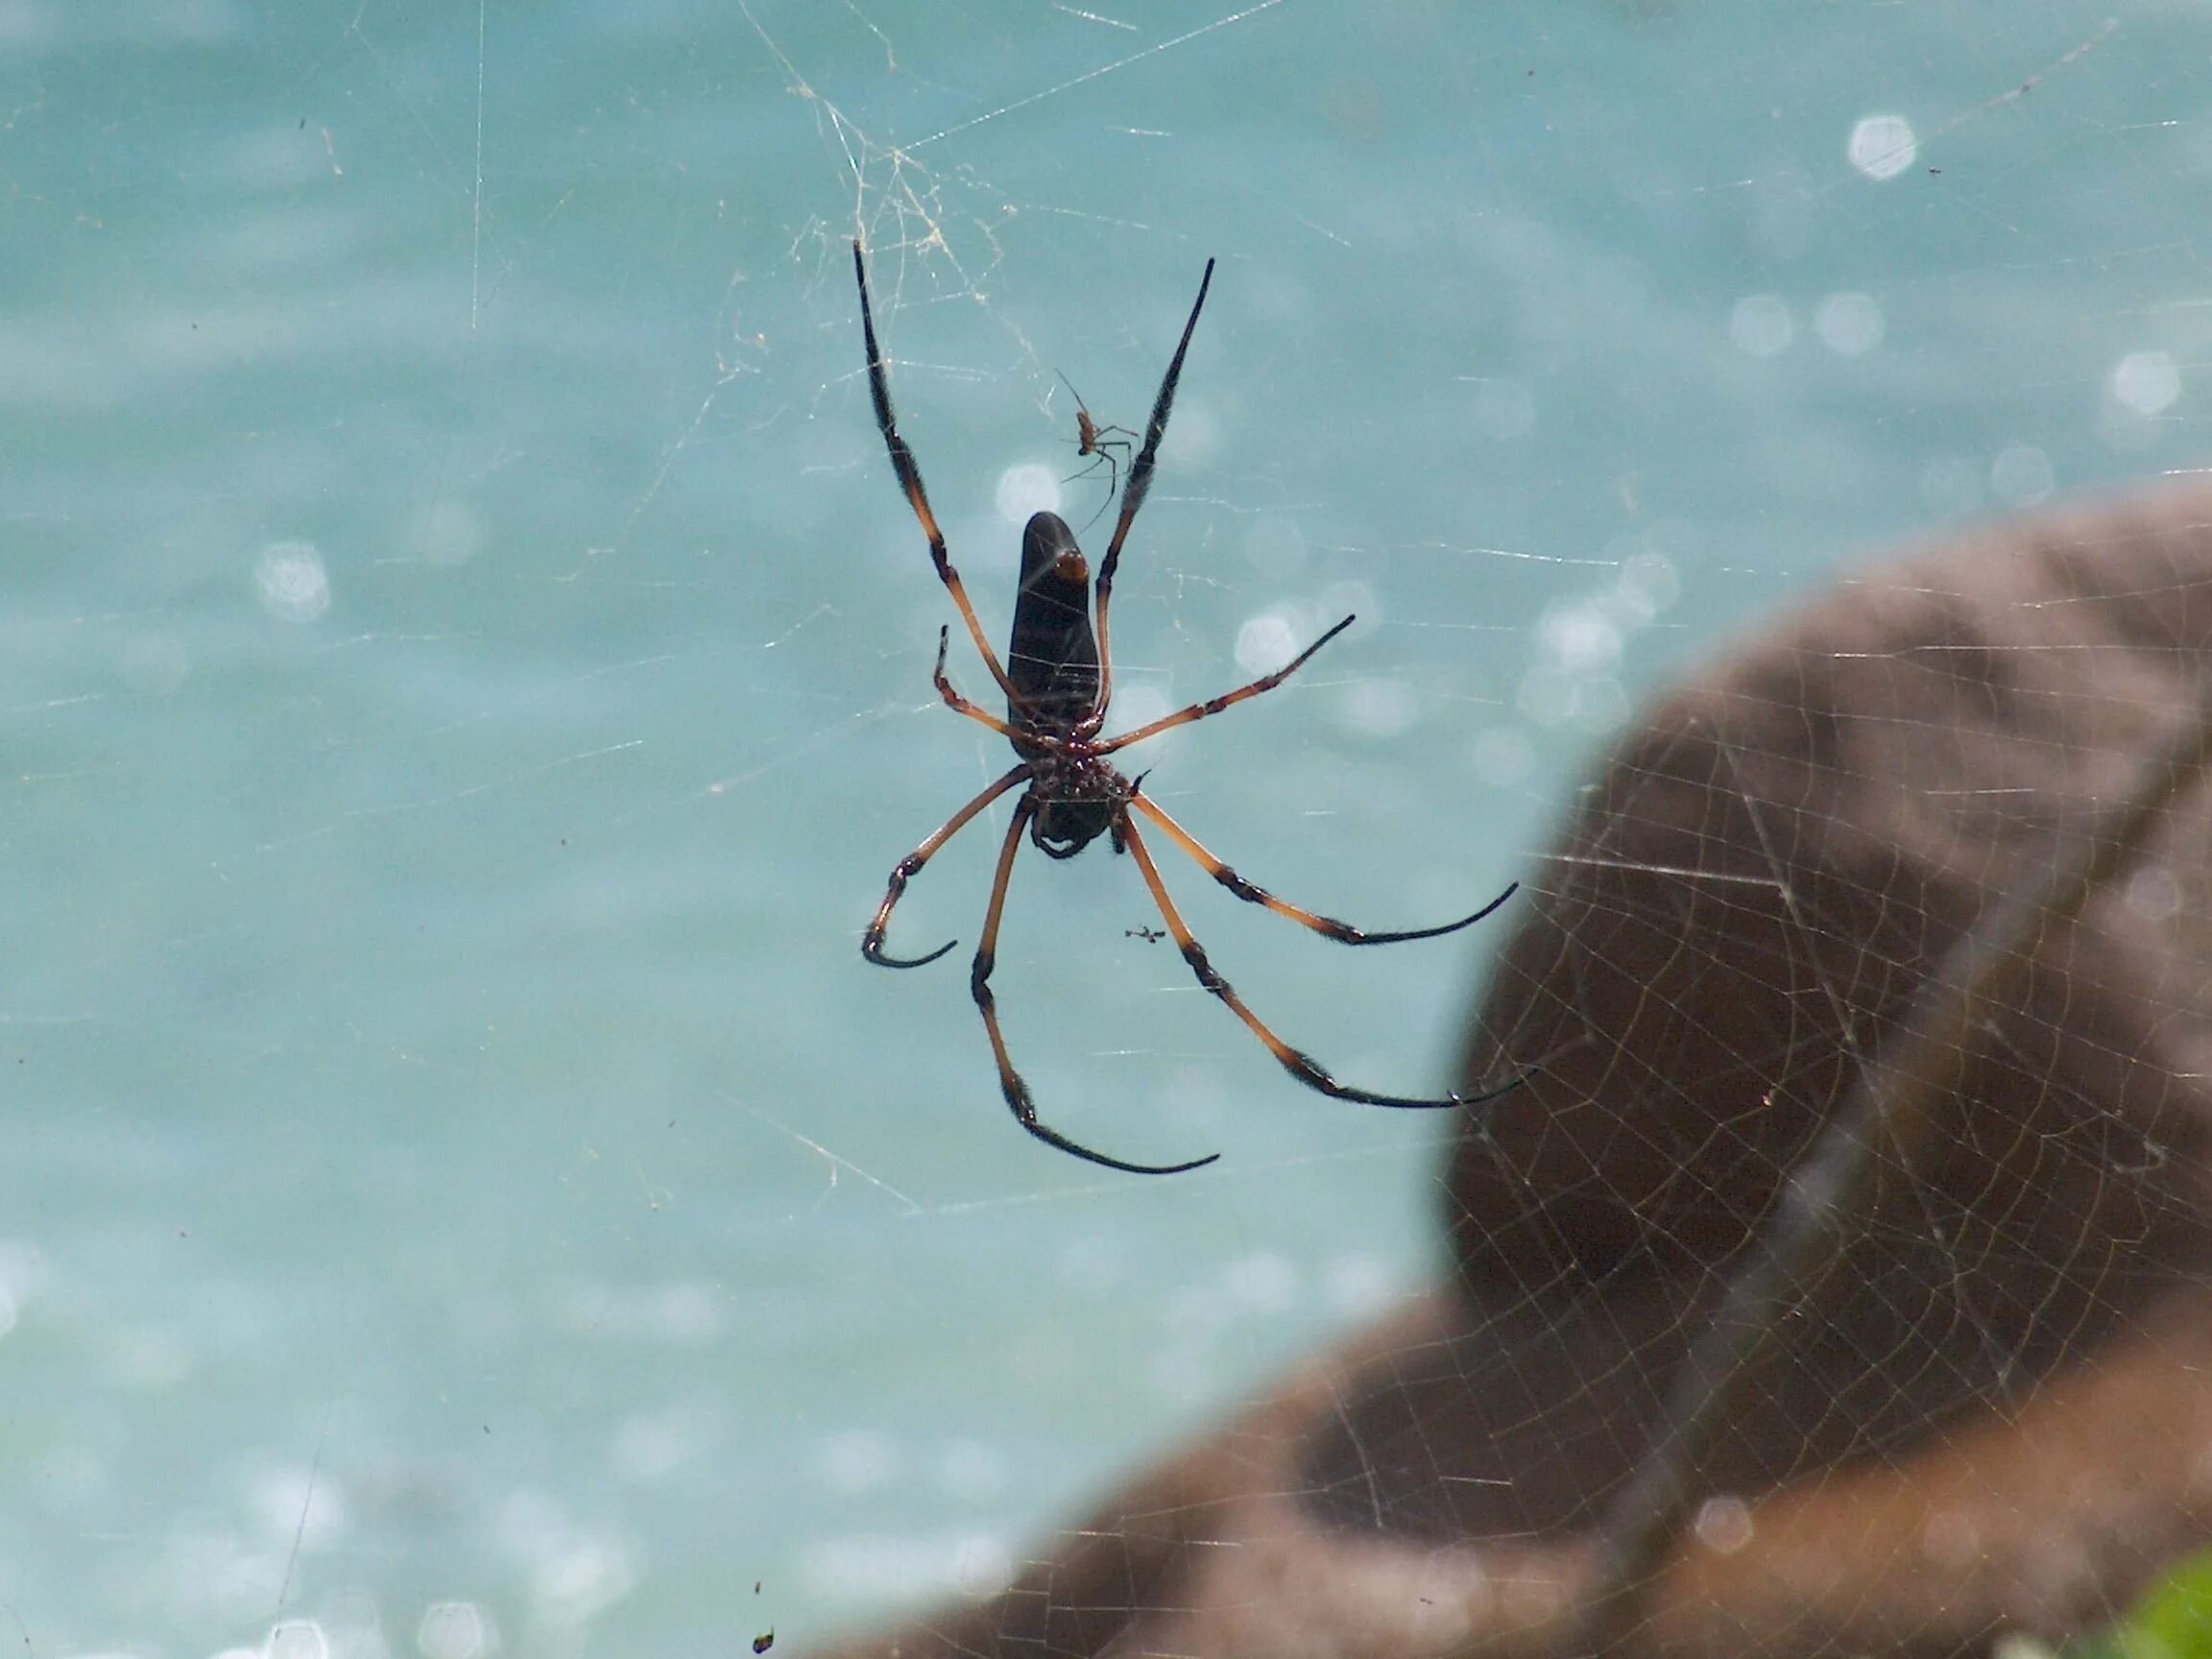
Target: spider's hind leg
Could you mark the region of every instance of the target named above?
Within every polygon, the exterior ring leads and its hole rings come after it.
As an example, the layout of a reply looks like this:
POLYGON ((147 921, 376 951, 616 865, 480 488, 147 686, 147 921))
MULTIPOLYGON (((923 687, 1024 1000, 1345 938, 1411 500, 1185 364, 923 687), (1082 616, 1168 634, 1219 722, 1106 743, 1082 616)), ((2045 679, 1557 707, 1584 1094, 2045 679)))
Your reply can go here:
POLYGON ((1215 1162, 1217 1154, 1169 1166, 1149 1166, 1127 1162, 1089 1149, 1040 1121, 1029 1088, 1013 1066, 998 1022, 989 980, 995 965, 996 945, 1012 871, 1023 832, 1036 807, 1026 796, 1016 807, 1001 848, 983 929, 972 969, 971 991, 986 1026, 1007 1105, 1022 1127, 1038 1140, 1086 1162, 1124 1172, 1148 1175, 1179 1173, 1215 1162))

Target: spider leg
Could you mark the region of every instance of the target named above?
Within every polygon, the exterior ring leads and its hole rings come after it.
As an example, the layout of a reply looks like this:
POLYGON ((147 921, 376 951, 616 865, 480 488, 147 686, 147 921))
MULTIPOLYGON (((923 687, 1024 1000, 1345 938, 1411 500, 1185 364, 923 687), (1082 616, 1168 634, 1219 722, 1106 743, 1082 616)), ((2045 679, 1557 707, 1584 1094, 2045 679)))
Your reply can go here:
POLYGON ((1452 1094, 1439 1098, 1417 1098, 1380 1094, 1340 1084, 1312 1058, 1287 1045, 1258 1018, 1210 962, 1206 953, 1176 908, 1135 824, 1124 819, 1125 847, 1136 862, 1184 958, 1202 986, 1228 1006, 1263 1044, 1286 1071, 1306 1086, 1333 1097, 1364 1104, 1400 1109, 1445 1109, 1486 1102, 1517 1089, 1522 1080, 1517 1078, 1500 1089, 1470 1096, 1452 1094))
POLYGON ((933 682, 944 702, 955 711, 981 723, 1014 742, 1034 745, 1038 739, 1016 733, 1013 727, 967 699, 951 685, 946 669, 946 661, 949 643, 949 626, 941 627, 939 650, 933 674, 933 682))
POLYGON ((936 573, 952 597, 975 645, 1001 689, 1012 697, 1013 689, 1005 671, 985 636, 957 571, 950 562, 946 542, 927 499, 923 480, 909 446, 898 431, 885 368, 874 326, 865 265, 859 239, 853 242, 854 260, 860 300, 871 393, 878 423, 899 482, 928 541, 936 573))
POLYGON ((1127 433, 1127 429, 1111 425, 1094 432, 1089 451, 1095 458, 1092 468, 1075 476, 1086 477, 1095 470, 1096 465, 1103 464, 1109 469, 1109 491, 1100 507, 1084 525, 1086 534, 1113 502, 1119 484, 1121 469, 1127 463, 1133 445, 1134 433, 1115 439, 1103 435, 1109 433, 1127 433), (1113 452, 1118 450, 1118 462, 1113 452))
POLYGON ((929 859, 965 826, 1018 782, 1031 775, 1031 766, 1026 761, 1011 769, 962 807, 958 812, 893 868, 885 897, 862 939, 862 952, 868 961, 887 967, 902 969, 921 967, 951 951, 958 941, 950 941, 925 955, 913 958, 895 957, 885 952, 883 946, 891 915, 911 878, 920 872, 929 859))
POLYGON ((1100 508, 1084 523, 1083 530, 1086 534, 1112 502, 1116 480, 1112 458, 1100 453, 1091 468, 1062 480, 1064 484, 1091 476, 1100 463, 1107 465, 1110 470, 1109 493, 1102 499, 1100 508))
POLYGON ((1118 559, 1136 516, 1149 493, 1157 450, 1168 420, 1188 349, 1210 287, 1216 261, 1209 258, 1199 291, 1152 408, 1143 444, 1129 466, 1117 525, 1099 568, 1096 584, 1095 618, 1100 672, 1097 710, 1102 713, 1110 700, 1112 680, 1108 616, 1110 597, 1118 559))
POLYGON ((1091 457, 1091 465, 1060 479, 1063 484, 1078 481, 1093 475, 1100 465, 1108 466, 1110 471, 1109 501, 1118 483, 1118 475, 1114 458, 1101 448, 1079 449, 1077 458, 1091 457))
POLYGON ((1218 1154, 1168 1166, 1150 1166, 1126 1162, 1084 1147, 1040 1121, 1028 1087, 1013 1067, 997 1017, 994 998, 988 982, 995 964, 996 945, 1012 870, 1023 833, 1036 808, 1026 795, 1016 808, 1003 842, 971 978, 972 993, 985 1023, 1006 1102, 1020 1124, 1032 1136, 1060 1150, 1094 1165, 1134 1174, 1173 1174, 1214 1163, 1218 1154))
POLYGON ((1261 905, 1337 943, 1354 946, 1374 946, 1438 937, 1457 931, 1491 915, 1518 890, 1516 882, 1473 914, 1446 924, 1423 928, 1382 932, 1365 930, 1292 904, 1245 878, 1208 850, 1157 804, 1132 790, 1131 805, 1154 821, 1191 859, 1238 899, 1261 905))
POLYGON ((1350 614, 1330 629, 1284 667, 1230 692, 1197 703, 1094 747, 1094 753, 1102 756, 1135 744, 1171 729, 1208 717, 1274 688, 1289 677, 1325 645, 1357 619, 1350 614))
POLYGON ((1109 490, 1099 508, 1084 524, 1083 530, 1086 534, 1113 502, 1120 472, 1114 457, 1107 452, 1109 447, 1118 447, 1126 452, 1128 445, 1115 440, 1110 445, 1092 445, 1078 449, 1078 458, 1088 455, 1093 457, 1091 466, 1062 479, 1064 485, 1093 476, 1100 464, 1109 469, 1109 490))

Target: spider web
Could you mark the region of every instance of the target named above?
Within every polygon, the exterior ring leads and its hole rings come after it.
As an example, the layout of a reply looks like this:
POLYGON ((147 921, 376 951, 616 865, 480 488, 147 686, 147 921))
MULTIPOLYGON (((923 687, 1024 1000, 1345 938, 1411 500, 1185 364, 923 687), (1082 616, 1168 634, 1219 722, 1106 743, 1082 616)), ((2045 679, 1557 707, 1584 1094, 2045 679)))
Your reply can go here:
MULTIPOLYGON (((2096 1624, 2196 1538, 2122 1490, 2146 1458, 2081 1424, 2154 1423, 2171 1469, 2195 1469, 2200 1427, 2172 1391, 2196 1287, 2199 796, 2183 792, 2078 906, 2046 881, 2147 785, 2196 698, 2192 508, 1871 559, 1874 548, 2197 466, 2192 381, 2205 355, 2203 22, 2179 9, 1952 4, 1910 9, 1078 4, 437 8, 406 0, 74 8, 0 6, 0 127, 13 235, 1 366, 16 940, 0 997, 13 1091, 0 1187, 0 1623, 31 1654, 631 1652, 809 1648, 897 1621, 954 1650, 1122 1640, 1180 1651, 1444 1649, 1501 1617, 1541 1648, 1616 1581, 1612 1629, 1663 1647, 1951 1646, 1981 1608, 2040 1637, 2096 1624), (1114 517, 1075 420, 1140 428, 1208 256, 1221 263, 1115 598, 1116 731, 1273 669, 1346 613, 1360 620, 1278 692, 1132 753, 1149 793, 1252 879, 1362 926, 1420 926, 1525 889, 1470 936, 1348 952, 1228 898, 1166 846, 1162 869, 1214 962, 1273 1026, 1354 1084, 1407 1094, 1539 1068, 1484 1136, 1299 1090, 1183 968, 1127 858, 1019 865, 995 980, 1013 1052, 1056 1128, 1125 1158, 1223 1160, 1174 1181, 1100 1177, 1008 1123, 965 981, 1004 805, 933 860, 900 907, 893 948, 963 947, 930 971, 881 974, 855 949, 891 864, 1008 763, 928 685, 947 600, 872 425, 848 248, 865 243, 901 419, 987 632, 1003 638, 1022 520, 1055 506, 1096 554, 1114 517), (1944 1082, 1910 1157, 1852 1162, 1883 1118, 1852 1091, 1928 1021, 1944 1082), (2035 968, 1959 1028, 1934 1005, 2025 892, 2035 968), (1765 1262, 1826 1334, 1754 1360, 1765 1262), (1774 1218, 1818 1218, 1824 1182, 1859 1232, 1801 1262, 1774 1218)), ((952 678, 987 704, 990 680, 955 631, 952 678)))

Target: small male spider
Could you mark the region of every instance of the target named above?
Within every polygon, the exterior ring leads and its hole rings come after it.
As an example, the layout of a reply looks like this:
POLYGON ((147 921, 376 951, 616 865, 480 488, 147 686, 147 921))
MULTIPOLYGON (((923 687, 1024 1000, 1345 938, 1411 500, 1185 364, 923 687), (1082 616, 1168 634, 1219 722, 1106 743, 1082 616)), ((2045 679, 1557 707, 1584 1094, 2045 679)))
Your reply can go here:
POLYGON ((1119 482, 1119 468, 1112 451, 1118 451, 1121 464, 1127 464, 1132 442, 1138 436, 1127 428, 1117 425, 1098 426, 1076 390, 1063 373, 1058 376, 1075 399, 1078 435, 1077 459, 1093 458, 1093 465, 1063 482, 1090 475, 1101 462, 1109 467, 1109 501, 1119 482))
POLYGON ((1100 737, 1111 695, 1109 600, 1120 552, 1146 495, 1189 346, 1215 267, 1210 258, 1194 303, 1155 400, 1142 446, 1127 470, 1118 520, 1096 578, 1094 636, 1089 565, 1069 526, 1050 511, 1034 514, 1024 529, 1020 583, 1005 666, 992 650, 949 554, 912 452, 899 432, 873 319, 863 252, 855 238, 854 255, 874 410, 895 474, 928 541, 933 565, 986 665, 1007 699, 1003 721, 958 693, 945 671, 950 627, 941 628, 933 683, 946 705, 1008 738, 1020 759, 898 863, 861 946, 866 960, 890 968, 917 968, 946 955, 956 940, 912 959, 889 955, 883 947, 892 913, 911 879, 958 831, 1009 791, 1024 783, 1001 844, 970 985, 992 1046, 1004 1098, 1019 1123, 1036 1139, 1092 1164, 1136 1174, 1172 1174, 1213 1163, 1218 1154, 1163 1166, 1125 1162, 1081 1145, 1041 1121, 1028 1088, 1011 1063, 989 984, 1012 869, 1024 833, 1048 858, 1071 858, 1101 835, 1132 857, 1182 955, 1200 984, 1234 1012, 1295 1079, 1334 1098, 1390 1108, 1449 1108, 1492 1100, 1518 1086, 1518 1079, 1489 1093, 1431 1099, 1380 1094, 1340 1084, 1313 1059, 1287 1045, 1255 1015, 1214 968, 1172 902, 1132 813, 1143 816, 1228 891, 1343 945, 1371 946, 1447 935, 1487 917, 1517 890, 1513 885, 1470 916, 1438 926, 1373 933, 1288 903, 1246 879, 1211 853, 1113 764, 1109 756, 1168 730, 1212 716, 1279 685, 1356 618, 1347 615, 1279 671, 1110 739, 1100 737))

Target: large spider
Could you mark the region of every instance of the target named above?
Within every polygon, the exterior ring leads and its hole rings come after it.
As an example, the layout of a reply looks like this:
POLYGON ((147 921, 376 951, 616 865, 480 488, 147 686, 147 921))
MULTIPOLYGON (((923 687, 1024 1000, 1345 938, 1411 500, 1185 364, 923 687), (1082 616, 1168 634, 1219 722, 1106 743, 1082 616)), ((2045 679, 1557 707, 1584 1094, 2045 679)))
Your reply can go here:
POLYGON ((861 244, 853 244, 874 409, 894 470, 928 541, 935 569, 1007 702, 1003 722, 957 692, 945 671, 950 629, 942 627, 933 681, 946 705, 1008 738, 1020 760, 898 863, 861 946, 867 961, 902 970, 928 964, 954 949, 955 940, 912 959, 889 955, 883 946, 892 912, 914 876, 962 829, 1009 791, 1025 783, 1003 838, 970 985, 989 1035, 1006 1104, 1029 1135, 1089 1163, 1137 1174, 1172 1174, 1211 1164, 1218 1154, 1164 1166, 1127 1162, 1085 1147, 1040 1121, 1029 1089, 1011 1063, 989 984, 1011 872, 1024 832, 1049 858, 1070 859, 1103 833, 1116 853, 1132 856, 1181 953, 1201 985, 1233 1011, 1295 1079, 1334 1098, 1391 1108, 1448 1108, 1494 1099, 1519 1082, 1480 1094, 1430 1099, 1381 1094, 1340 1084, 1313 1059, 1287 1045, 1258 1018, 1214 967, 1175 906, 1131 813, 1142 814, 1231 893, 1344 945, 1371 946, 1441 936, 1481 921, 1514 893, 1513 885, 1472 915, 1442 926, 1374 933, 1293 905, 1250 882, 1211 853, 1113 764, 1110 756, 1168 730, 1208 717, 1278 686, 1356 618, 1344 617, 1285 666, 1231 692, 1192 705, 1111 739, 1099 737, 1112 694, 1108 608, 1118 557, 1149 487, 1182 368, 1215 266, 1209 259, 1198 294, 1152 408, 1142 445, 1127 469, 1118 517, 1097 576, 1094 637, 1089 566, 1070 528, 1054 513, 1041 511, 1028 519, 1006 666, 993 652, 948 552, 910 447, 899 432, 876 331, 861 244))

